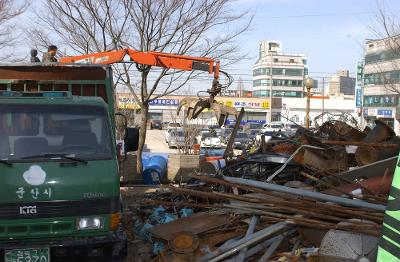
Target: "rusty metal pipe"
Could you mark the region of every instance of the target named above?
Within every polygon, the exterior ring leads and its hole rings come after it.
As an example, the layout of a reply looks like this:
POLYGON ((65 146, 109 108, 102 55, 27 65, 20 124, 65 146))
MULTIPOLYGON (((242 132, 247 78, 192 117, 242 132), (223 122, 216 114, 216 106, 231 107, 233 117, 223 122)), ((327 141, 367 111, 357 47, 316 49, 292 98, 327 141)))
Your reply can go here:
POLYGON ((279 246, 283 240, 284 238, 281 234, 269 247, 265 252, 261 258, 260 258, 258 262, 265 262, 269 261, 269 259, 273 254, 279 246))
MULTIPOLYGON (((256 226, 259 220, 259 217, 257 216, 253 216, 251 220, 247 231, 245 237, 246 237, 254 233, 256 226)), ((246 247, 242 249, 239 254, 236 258, 235 262, 243 262, 245 258, 247 251, 248 248, 246 247)))
POLYGON ((214 251, 194 261, 196 262, 215 262, 220 261, 234 254, 243 248, 252 245, 261 241, 276 233, 285 229, 289 226, 287 222, 280 222, 270 226, 264 229, 250 235, 230 244, 223 248, 218 248, 214 251))
POLYGON ((398 155, 399 151, 400 143, 400 138, 396 136, 394 136, 389 140, 385 142, 379 143, 383 146, 376 148, 372 146, 359 146, 355 154, 356 159, 358 164, 362 166, 363 165, 371 164, 380 160, 386 159, 390 157, 398 155), (396 145, 396 147, 388 147, 385 145, 396 145))
POLYGON ((363 142, 370 143, 377 143, 382 142, 387 140, 391 137, 395 136, 395 134, 392 128, 390 127, 384 122, 380 120, 375 120, 375 126, 372 130, 368 132, 367 136, 363 139, 363 142))
POLYGON ((242 184, 259 188, 286 193, 311 198, 317 200, 336 203, 349 206, 364 208, 370 209, 383 212, 386 210, 386 205, 374 204, 359 200, 355 200, 346 198, 329 195, 316 192, 313 192, 300 189, 292 188, 287 187, 274 184, 266 183, 258 181, 253 181, 251 180, 232 177, 223 176, 224 180, 234 183, 242 184))
POLYGON ((399 148, 399 145, 397 144, 378 143, 369 143, 358 141, 345 141, 327 140, 322 140, 321 142, 322 144, 335 145, 343 145, 343 146, 347 145, 366 146, 376 147, 385 148, 399 148))

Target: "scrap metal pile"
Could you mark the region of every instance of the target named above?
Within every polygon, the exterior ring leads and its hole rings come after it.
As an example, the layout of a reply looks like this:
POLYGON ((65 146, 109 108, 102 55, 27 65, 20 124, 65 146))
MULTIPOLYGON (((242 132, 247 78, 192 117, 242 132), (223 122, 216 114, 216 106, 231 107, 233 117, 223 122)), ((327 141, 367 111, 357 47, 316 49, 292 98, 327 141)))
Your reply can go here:
POLYGON ((299 129, 295 136, 289 139, 273 139, 262 145, 256 153, 228 162, 226 167, 213 173, 198 172, 191 175, 193 180, 187 184, 163 186, 154 194, 147 195, 140 203, 140 208, 131 209, 134 214, 134 227, 135 236, 152 243, 153 261, 358 261, 375 261, 379 239, 400 142, 390 127, 377 119, 374 129, 360 130, 342 121, 332 120, 323 123, 314 131, 299 129))

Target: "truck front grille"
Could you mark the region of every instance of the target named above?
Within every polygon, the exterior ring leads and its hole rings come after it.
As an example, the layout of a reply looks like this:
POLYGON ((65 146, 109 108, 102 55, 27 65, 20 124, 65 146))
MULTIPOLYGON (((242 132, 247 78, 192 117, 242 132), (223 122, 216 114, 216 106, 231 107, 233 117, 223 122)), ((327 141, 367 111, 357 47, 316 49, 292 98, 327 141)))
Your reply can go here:
POLYGON ((0 226, 0 238, 9 238, 21 236, 28 237, 35 237, 43 235, 55 235, 72 233, 74 229, 73 223, 69 222, 59 222, 53 223, 46 223, 27 225, 17 225, 19 226, 11 225, 0 226))

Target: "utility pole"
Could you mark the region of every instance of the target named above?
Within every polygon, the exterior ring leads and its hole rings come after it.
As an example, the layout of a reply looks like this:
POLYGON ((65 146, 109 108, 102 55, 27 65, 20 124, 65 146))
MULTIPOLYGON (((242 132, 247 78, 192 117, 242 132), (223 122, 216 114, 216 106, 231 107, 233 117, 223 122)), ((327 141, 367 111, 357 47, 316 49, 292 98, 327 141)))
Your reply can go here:
POLYGON ((314 82, 314 80, 312 78, 308 77, 307 78, 305 82, 306 87, 307 91, 307 97, 306 114, 306 128, 308 129, 310 126, 310 104, 311 92, 311 88, 313 88, 314 82))
POLYGON ((270 77, 269 94, 270 98, 269 105, 270 112, 269 117, 269 123, 273 122, 272 121, 272 81, 273 83, 272 74, 272 67, 273 59, 273 55, 270 49, 270 77))
POLYGON ((357 104, 357 99, 360 99, 360 105, 359 103, 360 109, 360 127, 363 128, 364 128, 364 110, 363 106, 364 100, 364 61, 360 61, 357 65, 356 78, 356 87, 358 86, 360 90, 361 94, 358 94, 358 88, 354 91, 356 91, 355 96, 356 94, 356 106, 357 104), (358 95, 360 95, 360 98, 358 98, 358 95))
MULTIPOLYGON (((324 113, 324 105, 325 89, 325 77, 323 77, 322 80, 322 113, 324 113)), ((322 115, 322 122, 324 122, 324 115, 322 115)))

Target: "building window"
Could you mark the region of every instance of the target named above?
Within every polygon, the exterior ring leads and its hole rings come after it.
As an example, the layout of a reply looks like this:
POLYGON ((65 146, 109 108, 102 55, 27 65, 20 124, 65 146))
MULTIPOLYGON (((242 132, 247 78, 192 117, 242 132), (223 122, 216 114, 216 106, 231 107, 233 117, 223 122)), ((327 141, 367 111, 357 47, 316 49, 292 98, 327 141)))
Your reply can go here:
POLYGON ((303 74, 303 70, 301 69, 285 69, 285 75, 292 76, 302 76, 303 74))
POLYGON ((365 74, 364 79, 364 85, 377 85, 392 84, 396 84, 400 83, 400 71, 395 70, 397 71, 391 71, 379 73, 369 74, 365 74))
POLYGON ((279 61, 278 58, 274 58, 274 61, 275 63, 279 61))
MULTIPOLYGON (((278 79, 273 79, 272 81, 272 85, 275 86, 279 86, 296 87, 300 87, 303 85, 303 81, 301 80, 296 80, 278 79)), ((270 79, 258 79, 253 81, 253 86, 269 86, 270 84, 270 79)))
POLYGON ((300 121, 300 119, 298 115, 295 115, 291 117, 291 121, 296 122, 294 123, 299 123, 300 121))
POLYGON ((380 62, 392 60, 400 58, 400 54, 398 52, 391 50, 387 50, 379 53, 375 53, 369 54, 365 56, 365 64, 377 63, 380 62))
POLYGON ((285 73, 285 69, 283 68, 272 68, 272 75, 284 75, 285 73))
MULTIPOLYGON (((297 76, 303 76, 303 69, 282 68, 281 68, 272 68, 272 75, 278 75, 297 76)), ((269 75, 270 73, 270 68, 258 68, 253 70, 253 76, 265 75, 269 75)))
POLYGON ((294 59, 290 59, 289 62, 290 63, 295 63, 294 59))
POLYGON ((270 68, 259 68, 254 70, 253 71, 253 76, 264 75, 269 75, 270 73, 270 68))

